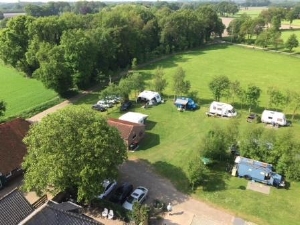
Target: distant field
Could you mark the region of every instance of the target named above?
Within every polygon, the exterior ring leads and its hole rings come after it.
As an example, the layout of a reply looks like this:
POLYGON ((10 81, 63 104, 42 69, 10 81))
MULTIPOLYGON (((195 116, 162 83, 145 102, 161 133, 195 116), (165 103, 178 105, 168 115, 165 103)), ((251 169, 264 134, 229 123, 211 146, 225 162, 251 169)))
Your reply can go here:
POLYGON ((252 17, 253 18, 257 17, 260 13, 262 10, 266 10, 269 8, 265 7, 252 7, 244 8, 246 7, 241 7, 238 13, 233 16, 235 18, 239 17, 243 14, 246 14, 252 17))
POLYGON ((4 100, 7 104, 7 109, 4 117, 11 117, 22 114, 25 111, 32 110, 37 107, 40 107, 50 101, 54 101, 57 99, 57 95, 54 91, 46 89, 41 82, 34 79, 29 79, 24 77, 12 68, 7 67, 0 64, 0 100, 4 100))

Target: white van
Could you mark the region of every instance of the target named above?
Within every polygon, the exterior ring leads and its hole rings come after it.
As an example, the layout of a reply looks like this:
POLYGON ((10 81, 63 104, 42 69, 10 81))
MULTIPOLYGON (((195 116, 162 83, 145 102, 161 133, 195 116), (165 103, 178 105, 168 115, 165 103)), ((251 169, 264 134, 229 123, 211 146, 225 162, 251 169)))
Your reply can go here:
POLYGON ((280 112, 272 111, 268 110, 264 110, 261 117, 261 121, 262 123, 278 125, 282 126, 286 126, 287 124, 286 118, 284 113, 280 112))
POLYGON ((209 111, 207 115, 216 115, 226 117, 233 117, 237 116, 237 113, 233 106, 229 104, 220 102, 213 101, 210 106, 209 111))

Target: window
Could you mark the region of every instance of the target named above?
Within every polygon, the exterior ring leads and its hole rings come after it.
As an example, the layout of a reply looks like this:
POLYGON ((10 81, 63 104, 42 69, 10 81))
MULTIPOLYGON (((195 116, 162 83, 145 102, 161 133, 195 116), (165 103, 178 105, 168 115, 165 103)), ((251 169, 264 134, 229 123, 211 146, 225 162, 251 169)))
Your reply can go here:
POLYGON ((136 137, 136 135, 135 132, 132 138, 134 140, 136 137))
POLYGON ((274 117, 269 117, 267 118, 272 120, 273 118, 274 117))

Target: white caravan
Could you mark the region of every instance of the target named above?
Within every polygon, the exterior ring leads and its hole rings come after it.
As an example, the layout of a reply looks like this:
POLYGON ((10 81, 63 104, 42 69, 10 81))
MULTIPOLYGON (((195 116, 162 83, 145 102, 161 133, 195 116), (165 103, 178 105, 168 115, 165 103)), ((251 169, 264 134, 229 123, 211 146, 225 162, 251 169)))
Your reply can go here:
POLYGON ((155 104, 161 103, 162 100, 160 94, 157 92, 155 92, 151 91, 145 90, 139 94, 137 98, 137 102, 141 101, 145 101, 150 103, 155 104))
POLYGON ((266 123, 283 126, 286 126, 287 124, 286 118, 284 113, 280 112, 272 111, 268 110, 264 110, 261 117, 261 121, 262 123, 266 123))
POLYGON ((237 116, 237 113, 232 105, 226 103, 218 102, 215 101, 211 103, 209 110, 208 115, 216 115, 224 117, 233 117, 237 116))
POLYGON ((148 117, 149 116, 141 113, 133 112, 128 112, 119 117, 119 120, 121 120, 130 122, 135 123, 145 124, 145 122, 148 117))

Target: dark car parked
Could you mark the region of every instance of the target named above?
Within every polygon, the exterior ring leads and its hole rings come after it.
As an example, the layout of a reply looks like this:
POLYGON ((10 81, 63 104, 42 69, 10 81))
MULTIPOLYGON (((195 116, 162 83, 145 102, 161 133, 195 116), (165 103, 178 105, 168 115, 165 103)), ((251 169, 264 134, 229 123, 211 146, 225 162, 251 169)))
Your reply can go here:
POLYGON ((121 111, 125 111, 129 110, 132 106, 132 102, 130 101, 125 101, 127 102, 123 102, 121 106, 121 111))
POLYGON ((96 109, 95 110, 103 112, 106 111, 106 108, 98 104, 96 104, 92 106, 92 109, 96 109))
POLYGON ((112 202, 120 204, 123 204, 127 197, 132 193, 133 189, 133 185, 125 182, 115 190, 115 191, 109 199, 112 202))

